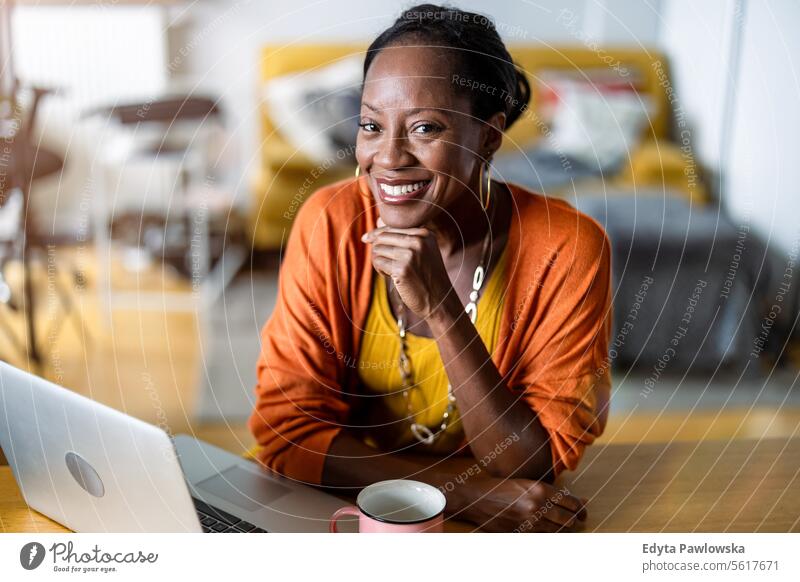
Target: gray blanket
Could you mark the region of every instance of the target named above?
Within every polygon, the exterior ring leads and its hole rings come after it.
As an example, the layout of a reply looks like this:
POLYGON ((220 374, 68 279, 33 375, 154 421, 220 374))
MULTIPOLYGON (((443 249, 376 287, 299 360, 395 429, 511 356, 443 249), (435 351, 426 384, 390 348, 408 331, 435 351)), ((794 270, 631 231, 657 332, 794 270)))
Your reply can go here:
POLYGON ((689 369, 709 371, 720 369, 738 372, 757 373, 764 346, 759 350, 758 340, 774 268, 773 260, 762 242, 745 224, 737 225, 715 209, 692 207, 684 198, 665 196, 584 197, 578 200, 578 208, 598 220, 605 228, 612 243, 613 255, 615 330, 611 353, 620 364, 636 365, 649 371, 655 384, 662 375, 683 373, 689 369))

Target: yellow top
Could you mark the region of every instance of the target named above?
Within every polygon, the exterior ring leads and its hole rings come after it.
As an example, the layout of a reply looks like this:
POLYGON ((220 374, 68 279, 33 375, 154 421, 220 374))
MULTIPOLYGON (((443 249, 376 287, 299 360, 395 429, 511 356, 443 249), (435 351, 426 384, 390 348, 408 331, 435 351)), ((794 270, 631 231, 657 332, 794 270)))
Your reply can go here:
MULTIPOLYGON (((363 389, 362 406, 366 425, 365 441, 372 446, 394 451, 417 442, 410 429, 411 420, 403 392, 403 387, 398 365, 400 350, 398 327, 390 308, 384 276, 375 275, 373 286, 373 294, 361 343, 358 365, 358 371, 363 389)), ((411 362, 412 380, 416 385, 409 389, 409 399, 413 420, 430 428, 435 434, 439 432, 443 414, 447 407, 448 379, 435 340, 406 332, 407 353, 411 362)), ((505 286, 506 254, 504 250, 484 287, 478 302, 476 329, 491 355, 498 339, 505 286)), ((437 453, 452 452, 462 444, 464 436, 457 408, 448 420, 447 428, 426 450, 437 453)))

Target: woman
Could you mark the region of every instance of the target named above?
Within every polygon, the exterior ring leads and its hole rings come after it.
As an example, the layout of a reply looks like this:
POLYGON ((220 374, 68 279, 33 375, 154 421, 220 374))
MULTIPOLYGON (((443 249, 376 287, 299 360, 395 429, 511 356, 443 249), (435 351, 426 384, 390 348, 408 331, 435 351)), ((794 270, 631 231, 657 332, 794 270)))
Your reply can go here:
POLYGON ((259 458, 271 471, 322 486, 356 489, 387 478, 413 478, 439 486, 447 497, 447 513, 494 531, 528 530, 549 531, 575 528, 586 517, 585 502, 551 484, 561 470, 575 468, 586 446, 604 431, 610 382, 605 371, 610 315, 609 247, 601 227, 568 205, 492 179, 489 164, 509 126, 525 112, 529 98, 528 82, 515 66, 492 23, 484 16, 430 4, 409 9, 370 45, 365 60, 356 178, 320 189, 305 202, 296 218, 283 261, 277 307, 263 330, 256 407, 249 424, 260 446, 259 458))

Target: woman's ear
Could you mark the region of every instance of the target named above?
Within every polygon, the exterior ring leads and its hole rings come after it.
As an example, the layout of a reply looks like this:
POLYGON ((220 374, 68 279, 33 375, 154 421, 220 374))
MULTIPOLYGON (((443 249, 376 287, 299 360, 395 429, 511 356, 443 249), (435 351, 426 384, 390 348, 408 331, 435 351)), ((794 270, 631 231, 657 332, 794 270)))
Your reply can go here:
POLYGON ((500 112, 494 114, 484 122, 482 129, 481 152, 490 152, 484 157, 489 158, 501 147, 506 120, 506 113, 500 112))

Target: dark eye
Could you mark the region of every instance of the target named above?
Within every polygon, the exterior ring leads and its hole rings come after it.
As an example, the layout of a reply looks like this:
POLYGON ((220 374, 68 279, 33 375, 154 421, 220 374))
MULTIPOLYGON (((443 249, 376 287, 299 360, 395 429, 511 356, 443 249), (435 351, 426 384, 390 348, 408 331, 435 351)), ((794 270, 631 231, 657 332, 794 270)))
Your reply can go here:
POLYGON ((413 133, 426 135, 430 134, 435 133, 441 130, 440 126, 430 123, 424 123, 414 126, 413 133))
POLYGON ((374 132, 378 131, 378 127, 376 123, 370 122, 359 123, 359 127, 363 130, 367 132, 374 132))

